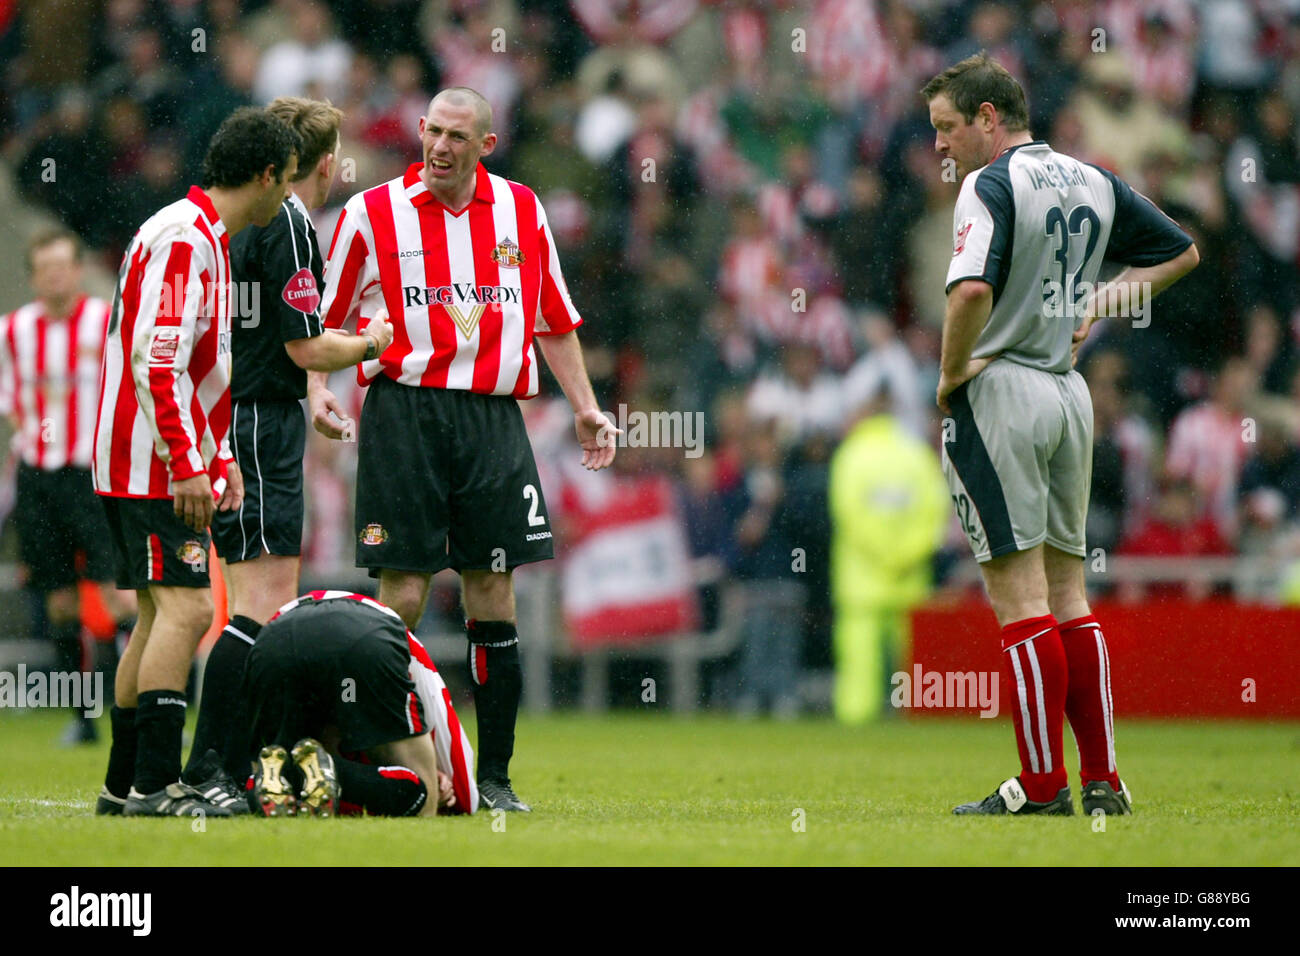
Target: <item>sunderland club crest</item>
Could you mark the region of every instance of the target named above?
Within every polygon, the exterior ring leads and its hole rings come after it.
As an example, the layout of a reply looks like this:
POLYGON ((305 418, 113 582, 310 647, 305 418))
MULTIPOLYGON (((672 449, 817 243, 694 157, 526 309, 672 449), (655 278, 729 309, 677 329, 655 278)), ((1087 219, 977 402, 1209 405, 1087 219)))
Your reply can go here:
POLYGON ((525 261, 525 257, 517 244, 507 236, 497 244, 491 253, 491 257, 499 267, 517 268, 525 261))

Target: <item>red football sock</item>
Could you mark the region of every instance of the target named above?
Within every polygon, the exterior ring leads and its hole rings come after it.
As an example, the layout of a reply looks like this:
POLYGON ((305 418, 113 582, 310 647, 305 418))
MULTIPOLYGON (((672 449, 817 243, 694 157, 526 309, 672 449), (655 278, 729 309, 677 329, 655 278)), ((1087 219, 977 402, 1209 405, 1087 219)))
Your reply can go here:
POLYGON ((1052 801, 1069 782, 1063 759, 1063 729, 1067 679, 1067 664, 1065 652, 1055 618, 1049 614, 1012 623, 1002 629, 1003 666, 1002 677, 1011 690, 1013 719, 1022 768, 1020 780, 1028 800, 1040 803, 1052 801))
POLYGON ((1108 651, 1102 631, 1094 616, 1089 615, 1061 624, 1059 628, 1068 664, 1068 689, 1065 708, 1079 751, 1081 782, 1105 781, 1118 791, 1120 787, 1114 752, 1113 718, 1108 651))

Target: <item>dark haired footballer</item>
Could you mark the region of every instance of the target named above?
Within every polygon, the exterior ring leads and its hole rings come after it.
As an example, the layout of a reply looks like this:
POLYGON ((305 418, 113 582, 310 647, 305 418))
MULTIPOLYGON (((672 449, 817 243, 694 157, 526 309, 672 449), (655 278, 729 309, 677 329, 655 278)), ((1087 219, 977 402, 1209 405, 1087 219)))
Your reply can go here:
POLYGON ((240 507, 243 480, 230 452, 230 238, 250 225, 267 225, 274 217, 296 172, 300 137, 266 110, 244 108, 228 116, 211 140, 203 164, 203 184, 150 217, 137 231, 123 258, 107 332, 92 461, 93 483, 105 506, 118 588, 137 591, 139 616, 117 671, 109 767, 95 812, 158 816, 202 814, 223 817, 247 808, 242 800, 217 788, 211 798, 180 781, 182 733, 187 707, 185 688, 196 645, 213 617, 207 563, 212 513, 240 507))
MULTIPOLYGON (((282 96, 266 108, 302 139, 297 171, 272 222, 243 230, 230 244, 231 278, 242 302, 253 304, 252 315, 232 316, 231 451, 243 477, 245 494, 240 506, 213 515, 212 540, 221 563, 230 617, 208 656, 195 738, 182 779, 197 786, 205 783, 238 794, 234 781, 244 781, 249 769, 247 757, 231 738, 241 719, 238 696, 245 660, 262 624, 297 595, 304 510, 303 477, 306 425, 300 400, 307 396, 307 369, 325 372, 346 368, 380 352, 392 341, 391 326, 379 315, 358 337, 324 330, 319 309, 323 259, 309 212, 326 202, 339 164, 341 112, 327 102, 282 96)), ((341 411, 333 395, 321 385, 309 396, 317 428, 329 429, 329 413, 341 411)))
POLYGON ((984 580, 1001 632, 1004 681, 1009 685, 1021 770, 985 799, 955 807, 955 814, 1072 814, 1073 806, 1063 751, 1063 721, 1068 716, 1081 759, 1083 811, 1130 814, 1131 799, 1117 772, 1107 643, 1087 601, 1084 578, 1085 530, 1091 475, 1094 419, 1087 384, 1073 366, 1093 321, 1115 314, 1117 304, 1137 308, 1195 267, 1199 257, 1190 237, 1150 202, 1111 172, 1060 153, 1030 135, 1025 92, 1007 70, 981 52, 936 75, 922 90, 936 134, 935 147, 964 177, 955 208, 937 403, 954 425, 944 430, 943 465, 953 501, 984 580), (1097 285, 1103 259, 1126 267, 1112 281, 1097 285))

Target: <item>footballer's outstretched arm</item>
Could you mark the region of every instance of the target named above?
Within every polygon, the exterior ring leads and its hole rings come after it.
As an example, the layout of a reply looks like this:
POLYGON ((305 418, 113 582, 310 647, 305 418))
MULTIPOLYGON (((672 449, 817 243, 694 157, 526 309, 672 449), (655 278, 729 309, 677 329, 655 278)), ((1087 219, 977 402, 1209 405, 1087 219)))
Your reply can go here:
POLYGON ((544 357, 575 413, 575 427, 583 452, 582 465, 591 470, 598 470, 612 464, 616 450, 616 436, 622 434, 598 407, 575 329, 562 334, 538 335, 536 339, 544 357))
POLYGON ((366 359, 373 343, 374 357, 381 355, 393 340, 393 330, 385 312, 381 310, 360 335, 355 336, 329 329, 321 335, 291 340, 284 343, 285 348, 291 359, 298 367, 308 371, 325 373, 340 370, 357 364, 366 359))

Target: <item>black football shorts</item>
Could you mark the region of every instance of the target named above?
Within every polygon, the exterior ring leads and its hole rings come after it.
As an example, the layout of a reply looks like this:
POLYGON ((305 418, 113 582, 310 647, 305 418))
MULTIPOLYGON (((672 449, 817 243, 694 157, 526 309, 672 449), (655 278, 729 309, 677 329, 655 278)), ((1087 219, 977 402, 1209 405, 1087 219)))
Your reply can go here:
POLYGON ((458 390, 404 386, 381 375, 369 388, 360 421, 355 522, 357 566, 377 569, 434 572, 447 568, 501 571, 554 557, 552 532, 533 454, 516 399, 506 396, 490 396, 458 390))
POLYGON ((235 402, 232 408, 231 449, 243 477, 244 499, 241 509, 214 513, 211 526, 213 541, 219 556, 230 563, 253 559, 264 553, 294 557, 301 553, 304 511, 303 482, 303 463, 306 435, 305 414, 297 400, 235 402))
POLYGON ((303 737, 332 738, 336 732, 340 750, 358 751, 429 732, 430 725, 409 674, 410 649, 402 622, 360 602, 334 600, 299 604, 262 627, 248 655, 243 688, 251 723, 250 757, 266 744, 279 744, 288 749, 303 737))
POLYGON ((30 584, 42 593, 73 585, 79 578, 78 553, 84 555, 84 577, 96 581, 108 581, 113 575, 112 556, 106 545, 109 533, 103 508, 97 499, 90 470, 73 467, 46 471, 22 463, 18 466, 14 518, 19 540, 20 558, 27 568, 30 584))
POLYGON ((175 514, 173 499, 136 498, 100 496, 105 511, 113 553, 117 588, 125 590, 144 590, 152 585, 207 588, 210 584, 208 562, 210 537, 207 532, 198 533, 191 529, 175 514))

